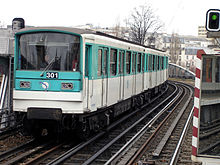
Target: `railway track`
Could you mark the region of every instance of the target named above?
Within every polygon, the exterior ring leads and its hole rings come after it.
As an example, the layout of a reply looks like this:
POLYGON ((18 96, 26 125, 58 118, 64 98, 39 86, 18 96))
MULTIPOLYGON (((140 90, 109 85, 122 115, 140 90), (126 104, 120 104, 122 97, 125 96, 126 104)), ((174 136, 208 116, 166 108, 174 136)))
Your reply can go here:
POLYGON ((181 98, 176 104, 176 105, 168 116, 164 119, 162 123, 154 125, 152 126, 155 128, 154 132, 150 137, 145 140, 145 143, 138 146, 138 143, 131 148, 140 148, 131 156, 121 160, 116 164, 121 164, 122 160, 128 164, 133 164, 137 162, 145 164, 159 164, 163 165, 168 164, 172 165, 173 164, 198 164, 191 161, 191 141, 192 134, 186 136, 186 134, 189 129, 192 117, 192 109, 193 105, 192 98, 193 94, 192 89, 186 86, 181 85, 183 89, 183 92, 181 98), (182 149, 182 144, 187 144, 188 148, 182 149), (182 152, 186 150, 188 152, 182 152))
POLYGON ((30 148, 7 161, 0 159, 0 163, 7 164, 14 164, 18 163, 31 164, 45 164, 49 165, 62 164, 132 164, 139 162, 151 164, 176 164, 193 164, 191 161, 191 147, 181 147, 181 145, 186 144, 191 146, 191 134, 185 138, 185 134, 181 135, 182 130, 191 131, 189 127, 184 128, 183 125, 189 125, 185 122, 191 123, 191 117, 187 118, 192 109, 192 92, 189 87, 183 86, 179 84, 170 84, 167 92, 153 99, 150 104, 145 105, 142 107, 133 111, 133 112, 114 123, 106 129, 85 142, 78 143, 69 143, 55 144, 50 142, 30 148), (181 143, 177 144, 180 137, 182 137, 181 143), (178 153, 172 158, 173 153, 178 153), (179 148, 176 151, 175 148, 179 148))
POLYGON ((170 91, 161 97, 154 100, 154 103, 144 106, 140 109, 135 111, 129 115, 129 117, 125 116, 124 118, 107 128, 107 132, 101 132, 94 137, 88 141, 80 144, 47 164, 53 164, 53 165, 62 163, 65 164, 104 164, 110 159, 113 154, 118 152, 129 140, 151 120, 156 122, 156 118, 152 118, 158 114, 161 109, 167 108, 171 106, 171 104, 167 105, 171 100, 176 100, 180 95, 176 96, 179 92, 178 88, 171 85, 172 91, 170 91))
MULTIPOLYGON (((151 100, 151 103, 133 111, 133 112, 117 121, 107 128, 105 131, 101 132, 89 140, 76 145, 70 143, 65 146, 69 147, 63 147, 66 145, 55 146, 51 146, 48 144, 39 145, 35 147, 31 148, 23 153, 19 154, 14 158, 12 158, 8 164, 22 163, 27 164, 34 164, 38 163, 45 164, 60 164, 61 162, 68 163, 69 160, 74 164, 82 164, 88 162, 92 158, 97 158, 99 163, 103 164, 103 161, 100 162, 98 157, 109 151, 109 155, 104 157, 106 162, 110 156, 111 158, 112 152, 116 151, 121 148, 124 143, 137 132, 137 130, 143 127, 144 123, 139 122, 141 117, 143 122, 144 122, 143 116, 146 115, 145 118, 148 116, 153 116, 157 113, 159 107, 163 105, 162 100, 169 101, 170 97, 167 96, 171 96, 175 89, 175 94, 178 90, 174 86, 170 85, 171 90, 167 90, 167 92, 158 96, 151 100), (157 104, 157 108, 151 108, 156 106, 157 104), (140 125, 136 126, 138 122, 140 125), (64 162, 67 159, 69 159, 68 161, 64 162), (162 103, 158 105, 158 102, 162 103), (125 141, 122 144, 121 141, 125 141), (51 147, 45 147, 49 145, 51 147), (111 146, 114 144, 116 146, 111 146)), ((97 164, 97 160, 93 163, 97 164)), ((7 164, 7 161, 2 163, 7 164)))
MULTIPOLYGON (((127 121, 127 119, 133 115, 135 115, 137 120, 139 115, 139 117, 145 113, 143 112, 139 112, 142 110, 138 109, 133 112, 127 116, 125 116, 119 121, 117 121, 104 131, 94 137, 89 141, 79 144, 76 147, 76 143, 72 142, 64 144, 56 144, 50 141, 44 144, 40 143, 32 142, 32 141, 22 145, 13 148, 0 154, 0 164, 16 164, 20 163, 29 164, 34 164, 38 163, 45 164, 52 164, 48 162, 50 162, 57 158, 60 155, 68 155, 66 154, 73 150, 75 151, 83 149, 84 147, 88 145, 93 141, 104 135, 106 136, 108 135, 111 136, 117 136, 117 132, 115 135, 112 131, 111 135, 108 132, 120 124, 120 122, 127 121)), ((151 100, 152 103, 159 98, 162 94, 151 100)), ((170 91, 170 92, 163 96, 165 98, 173 92, 174 91, 170 91)), ((127 127, 125 123, 124 126, 120 125, 122 126, 120 127, 127 127)), ((122 130, 115 130, 115 132, 119 131, 120 132, 122 130)), ((132 121, 130 121, 131 125, 132 121)))

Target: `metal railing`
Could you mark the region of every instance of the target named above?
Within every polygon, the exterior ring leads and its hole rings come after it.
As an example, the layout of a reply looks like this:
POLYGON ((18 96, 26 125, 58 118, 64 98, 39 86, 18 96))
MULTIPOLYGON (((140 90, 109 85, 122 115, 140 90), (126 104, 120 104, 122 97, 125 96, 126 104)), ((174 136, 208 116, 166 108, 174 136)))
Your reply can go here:
POLYGON ((3 73, 2 80, 0 90, 0 110, 2 111, 4 104, 6 96, 7 92, 6 94, 8 82, 8 76, 4 74, 3 73))
POLYGON ((15 118, 14 113, 10 110, 12 109, 11 104, 10 91, 9 78, 7 74, 3 74, 2 76, 2 80, 0 86, 0 131, 1 133, 4 129, 12 127, 15 125, 15 118))

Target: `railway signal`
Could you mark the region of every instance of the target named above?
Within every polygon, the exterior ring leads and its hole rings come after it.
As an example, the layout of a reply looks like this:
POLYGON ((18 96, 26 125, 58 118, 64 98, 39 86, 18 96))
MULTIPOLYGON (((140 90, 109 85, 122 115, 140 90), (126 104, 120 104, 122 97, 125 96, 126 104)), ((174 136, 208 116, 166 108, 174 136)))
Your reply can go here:
POLYGON ((216 32, 220 31, 220 10, 216 9, 211 9, 207 11, 206 18, 206 29, 211 32, 216 32))

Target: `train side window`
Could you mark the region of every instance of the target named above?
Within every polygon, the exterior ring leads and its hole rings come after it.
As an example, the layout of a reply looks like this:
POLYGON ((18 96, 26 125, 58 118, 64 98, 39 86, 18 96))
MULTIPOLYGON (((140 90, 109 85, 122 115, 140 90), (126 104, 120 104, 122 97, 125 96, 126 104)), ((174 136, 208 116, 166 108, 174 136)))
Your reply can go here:
POLYGON ((131 73, 131 69, 130 71, 131 67, 130 69, 131 65, 131 52, 127 51, 126 54, 126 73, 129 74, 131 73))
POLYGON ((132 56, 132 73, 136 73, 136 53, 133 53, 132 56))
POLYGON ((141 71, 141 59, 142 55, 143 54, 139 53, 137 55, 137 72, 140 73, 141 71))
POLYGON ((123 74, 124 70, 124 51, 120 51, 119 54, 119 61, 118 66, 119 70, 119 74, 123 74))
POLYGON ((90 47, 88 46, 86 46, 85 53, 86 54, 85 59, 85 77, 88 77, 89 75, 89 59, 90 47))
POLYGON ((156 58, 155 60, 155 55, 153 55, 152 70, 153 71, 155 71, 155 64, 156 58))
POLYGON ((162 65, 161 66, 163 71, 164 69, 164 57, 160 57, 162 58, 162 65))
POLYGON ((98 52, 98 69, 97 76, 101 76, 102 74, 102 49, 99 49, 98 52))
POLYGON ((106 47, 104 50, 104 54, 102 58, 104 59, 102 59, 103 63, 102 74, 105 75, 107 75, 107 71, 108 67, 107 69, 108 61, 107 63, 108 59, 108 50, 106 47))
POLYGON ((160 70, 162 70, 162 57, 161 56, 159 57, 160 63, 160 70))
POLYGON ((159 72, 160 68, 160 58, 161 57, 157 56, 157 69, 159 72))
POLYGON ((112 76, 115 76, 116 74, 117 60, 117 49, 111 49, 110 54, 110 72, 112 76))
POLYGON ((145 54, 142 54, 142 72, 145 72, 145 54))
POLYGON ((146 66, 146 72, 150 71, 149 70, 148 66, 149 68, 149 63, 148 65, 149 61, 149 55, 147 53, 145 56, 146 58, 145 63, 146 61, 145 66, 146 64, 145 68, 146 66))
POLYGON ((151 71, 152 63, 152 55, 149 55, 148 58, 148 71, 151 71))

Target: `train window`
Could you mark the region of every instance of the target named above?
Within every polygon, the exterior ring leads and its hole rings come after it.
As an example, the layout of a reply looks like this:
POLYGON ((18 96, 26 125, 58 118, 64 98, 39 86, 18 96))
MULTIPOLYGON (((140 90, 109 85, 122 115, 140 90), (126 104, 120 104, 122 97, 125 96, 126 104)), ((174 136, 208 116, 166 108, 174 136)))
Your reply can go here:
POLYGON ((110 54, 110 72, 112 76, 115 76, 116 74, 117 60, 117 49, 111 49, 110 54))
POLYGON ((130 66, 131 68, 131 52, 127 51, 126 54, 126 73, 129 74, 131 73, 130 66))
POLYGON ((49 32, 38 32, 36 33, 22 34, 19 39, 19 45, 20 57, 18 62, 19 68, 26 70, 45 70, 47 67, 49 70, 66 71, 79 71, 80 67, 80 37, 68 34, 49 32))
POLYGON ((137 63, 136 58, 136 53, 133 53, 132 56, 132 72, 135 73, 136 73, 136 61, 137 63))
POLYGON ((137 72, 140 73, 141 71, 141 59, 142 55, 143 54, 139 53, 137 55, 137 72))
POLYGON ((152 70, 155 71, 155 67, 156 59, 154 54, 152 60, 153 60, 152 65, 152 70))
POLYGON ((120 51, 119 54, 119 62, 118 66, 119 70, 119 74, 123 74, 124 68, 124 51, 120 51))
POLYGON ((108 58, 108 50, 106 47, 104 50, 104 54, 102 58, 103 60, 102 59, 103 63, 102 74, 105 75, 107 75, 107 68, 108 70, 107 66, 108 62, 107 64, 108 58))
POLYGON ((161 57, 161 68, 163 71, 164 67, 164 57, 161 57))
POLYGON ((142 54, 142 72, 146 71, 145 70, 145 54, 142 54))
POLYGON ((97 75, 100 76, 102 75, 102 49, 99 49, 98 52, 98 70, 97 75))
POLYGON ((150 55, 146 54, 146 64, 145 62, 146 66, 145 65, 146 69, 146 72, 150 71, 149 70, 148 66, 149 68, 149 56, 150 55))
POLYGON ((88 77, 89 75, 89 52, 90 54, 89 50, 90 52, 90 47, 88 46, 86 46, 85 55, 85 76, 88 77))
POLYGON ((157 70, 160 70, 160 58, 161 57, 157 56, 157 70))
POLYGON ((212 82, 212 59, 210 58, 204 58, 203 61, 203 65, 202 80, 204 82, 212 82))
POLYGON ((148 60, 148 71, 152 71, 152 55, 149 55, 148 60))

